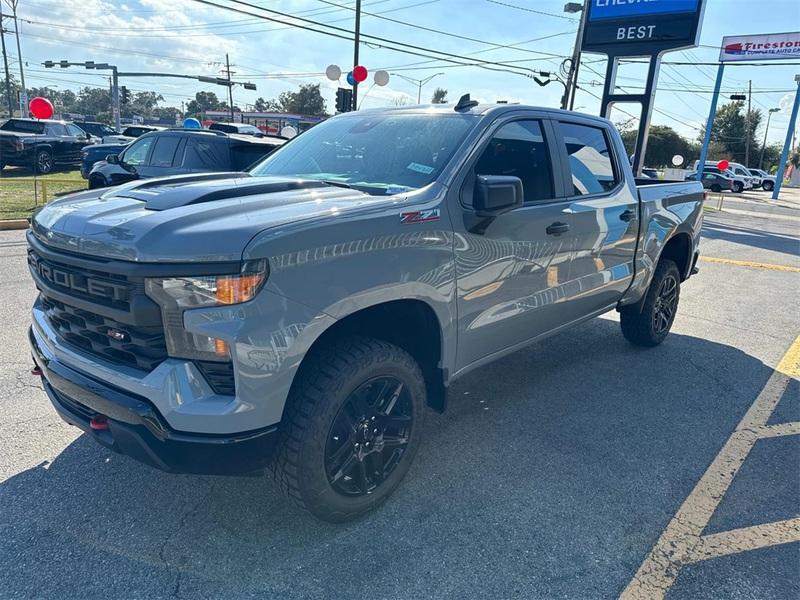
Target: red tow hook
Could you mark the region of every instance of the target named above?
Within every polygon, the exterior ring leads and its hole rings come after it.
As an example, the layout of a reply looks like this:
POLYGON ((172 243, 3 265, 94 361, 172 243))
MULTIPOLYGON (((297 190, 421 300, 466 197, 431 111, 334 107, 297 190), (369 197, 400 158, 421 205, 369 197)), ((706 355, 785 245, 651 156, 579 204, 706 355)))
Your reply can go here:
POLYGON ((92 430, 101 431, 109 429, 107 416, 103 415, 96 415, 90 420, 89 425, 92 430))
POLYGON ((33 366, 30 371, 31 375, 34 376, 43 376, 43 373, 41 369, 37 366, 33 366))

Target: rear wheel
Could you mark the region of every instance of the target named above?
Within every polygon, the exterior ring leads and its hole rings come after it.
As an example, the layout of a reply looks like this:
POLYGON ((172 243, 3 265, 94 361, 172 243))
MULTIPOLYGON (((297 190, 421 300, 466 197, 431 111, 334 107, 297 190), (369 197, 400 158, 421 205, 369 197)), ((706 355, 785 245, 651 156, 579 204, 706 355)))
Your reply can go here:
POLYGON ((774 188, 774 182, 770 181, 764 181, 762 185, 763 189, 766 191, 772 191, 774 188))
POLYGON ((333 522, 343 522, 360 516, 379 506, 397 487, 409 468, 420 442, 422 420, 425 404, 425 385, 420 367, 409 354, 397 346, 370 338, 352 337, 327 347, 310 357, 293 389, 282 424, 281 441, 273 466, 274 475, 286 494, 300 506, 321 519, 333 522))
POLYGON ((621 310, 620 321, 623 334, 627 340, 636 345, 648 347, 653 347, 664 341, 668 334, 674 321, 678 306, 680 291, 680 273, 676 265, 672 260, 662 259, 658 264, 640 312, 634 305, 621 310))
POLYGON ((741 193, 743 190, 744 186, 741 182, 735 181, 733 184, 733 192, 736 193, 741 193))
POLYGON ((716 193, 720 193, 722 190, 721 186, 718 184, 713 184, 710 189, 711 189, 711 191, 716 193))

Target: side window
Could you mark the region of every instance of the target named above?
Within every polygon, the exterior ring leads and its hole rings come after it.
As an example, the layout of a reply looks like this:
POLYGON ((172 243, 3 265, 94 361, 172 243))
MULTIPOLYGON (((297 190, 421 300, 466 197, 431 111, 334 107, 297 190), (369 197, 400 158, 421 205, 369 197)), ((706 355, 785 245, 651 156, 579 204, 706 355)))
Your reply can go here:
POLYGON ((148 137, 137 141, 130 146, 123 154, 122 158, 126 164, 133 166, 140 166, 145 164, 148 152, 155 138, 156 137, 148 137))
POLYGON ((179 136, 173 135, 157 136, 153 150, 150 157, 149 166, 156 167, 172 167, 174 161, 177 148, 181 140, 179 136))
POLYGON ((47 134, 51 136, 62 137, 68 136, 67 129, 63 124, 57 123, 51 123, 47 125, 47 134))
POLYGON ((67 129, 70 136, 74 136, 83 138, 86 136, 86 132, 78 127, 71 124, 67 124, 67 129))
POLYGON ((230 159, 227 152, 228 148, 227 144, 223 144, 215 143, 207 139, 199 139, 192 137, 186 140, 183 158, 181 166, 186 169, 203 171, 226 170, 230 168, 230 159))
POLYGON ((554 199, 553 179, 550 158, 539 120, 512 121, 504 125, 495 133, 473 169, 476 175, 501 175, 518 177, 522 182, 525 202, 554 199))
POLYGON ((620 180, 615 170, 611 151, 604 130, 600 128, 570 123, 561 122, 560 126, 566 147, 572 179, 574 195, 586 195, 606 192, 614 188, 620 180))

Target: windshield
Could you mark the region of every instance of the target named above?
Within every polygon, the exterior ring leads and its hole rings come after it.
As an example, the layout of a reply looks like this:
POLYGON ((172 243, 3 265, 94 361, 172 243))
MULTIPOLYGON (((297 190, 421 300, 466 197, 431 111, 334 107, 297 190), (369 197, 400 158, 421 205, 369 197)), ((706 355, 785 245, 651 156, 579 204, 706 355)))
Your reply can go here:
POLYGON ((371 116, 334 118, 317 125, 274 153, 250 171, 255 176, 288 176, 316 179, 345 184, 375 195, 396 194, 423 187, 433 182, 465 137, 475 118, 468 115, 383 114, 371 116))
POLYGON ((44 131, 45 124, 41 122, 13 120, 13 119, 3 124, 0 129, 7 131, 26 133, 42 134, 44 131))

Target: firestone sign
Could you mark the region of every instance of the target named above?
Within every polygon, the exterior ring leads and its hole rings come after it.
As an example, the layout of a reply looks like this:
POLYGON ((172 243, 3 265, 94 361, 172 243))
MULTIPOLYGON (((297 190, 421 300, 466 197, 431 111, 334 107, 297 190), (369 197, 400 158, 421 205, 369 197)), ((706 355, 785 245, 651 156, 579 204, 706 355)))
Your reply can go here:
POLYGON ((800 32, 788 33, 738 36, 727 36, 723 38, 719 60, 723 62, 749 61, 756 60, 800 59, 800 32))
POLYGON ((596 52, 617 56, 652 56, 666 51, 697 46, 703 9, 703 0, 590 0, 582 44, 582 51, 596 52))

